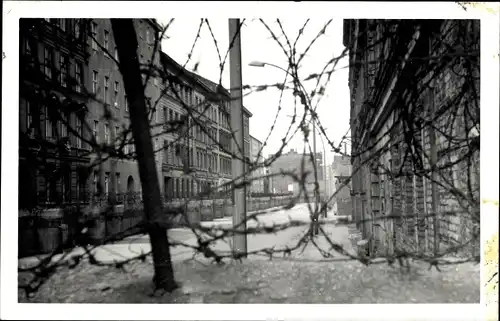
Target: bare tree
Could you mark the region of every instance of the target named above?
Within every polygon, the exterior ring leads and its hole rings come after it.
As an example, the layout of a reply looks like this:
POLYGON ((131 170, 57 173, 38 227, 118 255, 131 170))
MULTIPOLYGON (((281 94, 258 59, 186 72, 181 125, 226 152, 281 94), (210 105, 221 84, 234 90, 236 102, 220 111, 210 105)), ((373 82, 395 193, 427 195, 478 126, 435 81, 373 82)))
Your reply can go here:
POLYGON ((148 230, 152 246, 152 251, 155 269, 154 282, 156 288, 171 291, 178 287, 174 279, 173 270, 171 260, 169 240, 165 228, 159 224, 163 217, 162 203, 150 131, 146 101, 142 87, 140 68, 137 56, 137 38, 132 19, 112 19, 112 24, 118 51, 118 56, 121 62, 120 66, 130 106, 131 125, 138 156, 139 171, 143 188, 144 208, 148 230))

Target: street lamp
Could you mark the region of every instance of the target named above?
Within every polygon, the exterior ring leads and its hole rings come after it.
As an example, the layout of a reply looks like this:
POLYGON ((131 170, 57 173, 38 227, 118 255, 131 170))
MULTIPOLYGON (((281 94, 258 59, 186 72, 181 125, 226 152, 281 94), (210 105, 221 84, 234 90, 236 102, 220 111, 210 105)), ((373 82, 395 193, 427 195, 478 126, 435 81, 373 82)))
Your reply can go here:
POLYGON ((264 67, 267 65, 281 70, 288 74, 290 74, 287 70, 277 65, 270 63, 258 61, 253 61, 249 63, 249 66, 256 67, 264 67))

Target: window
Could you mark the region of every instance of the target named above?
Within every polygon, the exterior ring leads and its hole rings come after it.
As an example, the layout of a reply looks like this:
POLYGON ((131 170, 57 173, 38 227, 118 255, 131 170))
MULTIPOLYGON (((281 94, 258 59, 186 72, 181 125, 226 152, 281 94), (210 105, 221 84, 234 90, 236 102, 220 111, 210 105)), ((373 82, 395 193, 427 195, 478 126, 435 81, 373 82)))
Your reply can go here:
POLYGON ((34 68, 36 62, 37 64, 38 60, 36 52, 36 43, 34 43, 32 38, 25 38, 25 55, 28 69, 29 68, 34 68))
POLYGON ((76 141, 76 147, 78 148, 82 148, 82 143, 83 131, 82 122, 81 118, 77 116, 76 119, 76 130, 77 134, 76 141))
POLYGON ((109 174, 110 176, 109 172, 107 172, 105 173, 104 182, 104 190, 105 194, 108 194, 109 192, 109 174))
POLYGON ((82 66, 80 63, 76 63, 75 66, 75 76, 76 80, 75 85, 75 91, 80 93, 82 91, 83 77, 82 70, 82 66))
POLYGON ((116 45, 114 48, 114 58, 117 62, 118 60, 118 51, 116 45))
POLYGON ((173 112, 170 108, 169 113, 169 121, 173 121, 174 120, 173 113, 173 112))
POLYGON ((66 30, 66 21, 67 23, 66 19, 59 19, 59 26, 61 30, 65 32, 66 30))
POLYGON ((94 195, 98 195, 98 174, 99 173, 95 172, 93 174, 93 193, 94 195))
POLYGON ((105 124, 104 133, 104 135, 105 143, 109 145, 110 143, 109 126, 109 124, 105 124))
POLYGON ((32 126, 33 118, 33 113, 34 109, 32 105, 32 102, 28 101, 26 101, 26 128, 27 132, 29 132, 32 126))
POLYGON ((97 37, 98 39, 97 28, 97 23, 93 22, 92 21, 91 28, 92 43, 91 45, 93 50, 96 51, 98 50, 97 37))
POLYGON ((168 143, 165 139, 163 142, 163 162, 167 164, 169 163, 168 158, 168 143))
POLYGON ((80 29, 81 27, 81 23, 80 19, 75 19, 74 28, 74 36, 76 39, 80 39, 81 33, 80 29))
POLYGON ((92 81, 93 85, 92 86, 93 94, 97 95, 98 85, 98 73, 97 71, 93 71, 92 81))
POLYGON ((109 93, 109 77, 106 76, 104 79, 104 103, 107 104, 109 103, 109 97, 108 99, 109 93))
POLYGON ((53 61, 53 49, 51 48, 46 47, 44 50, 44 73, 47 79, 50 80, 52 79, 53 61))
POLYGON ((62 118, 60 124, 60 129, 61 127, 60 133, 61 137, 67 137, 68 133, 67 126, 68 125, 70 121, 70 117, 69 113, 65 112, 64 111, 61 115, 62 118))
POLYGON ((51 138, 53 133, 53 125, 49 114, 48 107, 46 106, 44 106, 43 111, 44 109, 45 127, 45 137, 47 138, 51 138))
POLYGON ((125 112, 126 110, 128 113, 129 109, 127 95, 124 95, 125 108, 125 112))
POLYGON ((120 173, 115 173, 115 194, 119 194, 120 192, 120 173))
POLYGON ((118 94, 119 92, 119 82, 117 81, 115 81, 114 86, 114 97, 115 107, 118 108, 119 108, 118 94))
POLYGON ((135 146, 133 141, 131 141, 129 149, 130 149, 130 153, 133 154, 135 151, 135 146))
POLYGON ((69 66, 69 60, 68 56, 64 55, 65 54, 60 54, 60 61, 59 59, 60 67, 60 76, 59 74, 60 85, 63 87, 67 87, 68 72, 69 66))
POLYGON ((97 144, 98 142, 99 144, 99 140, 98 123, 99 123, 96 119, 94 122, 93 132, 93 136, 97 144))
POLYGON ((120 128, 119 126, 115 126, 114 136, 116 148, 118 148, 120 145, 120 128))
POLYGON ((108 53, 109 51, 109 31, 105 30, 104 33, 104 44, 103 44, 105 51, 104 50, 104 55, 107 57, 109 57, 108 53))
POLYGON ((127 156, 129 153, 129 144, 127 141, 124 145, 124 154, 127 156))
POLYGON ((155 157, 155 161, 158 162, 159 158, 157 153, 158 151, 158 138, 155 138, 154 145, 154 152, 153 150, 155 157))

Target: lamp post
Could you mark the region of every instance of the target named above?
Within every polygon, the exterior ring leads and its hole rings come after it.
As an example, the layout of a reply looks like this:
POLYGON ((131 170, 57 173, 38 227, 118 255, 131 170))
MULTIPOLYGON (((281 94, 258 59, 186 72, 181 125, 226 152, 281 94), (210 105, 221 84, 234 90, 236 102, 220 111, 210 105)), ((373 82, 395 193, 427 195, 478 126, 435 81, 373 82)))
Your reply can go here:
MULTIPOLYGON (((323 138, 322 138, 320 134, 320 138, 323 149, 323 173, 324 187, 325 199, 326 201, 327 187, 326 175, 327 169, 327 164, 326 151, 323 138)), ((312 119, 308 122, 313 124, 313 145, 315 145, 316 136, 315 133, 315 122, 312 121, 312 119)), ((315 162, 316 164, 316 151, 314 147, 315 162)), ((294 116, 288 115, 285 116, 289 117, 293 117, 294 116)))
MULTIPOLYGON (((270 63, 258 61, 253 61, 249 63, 249 66, 257 67, 261 67, 270 66, 278 69, 286 73, 286 74, 291 76, 291 74, 285 69, 277 65, 270 63)), ((316 127, 315 122, 312 122, 313 126, 313 147, 314 161, 316 165, 316 127)), ((315 198, 315 211, 319 208, 319 204, 320 202, 319 198, 319 194, 316 188, 316 186, 314 190, 315 198)))

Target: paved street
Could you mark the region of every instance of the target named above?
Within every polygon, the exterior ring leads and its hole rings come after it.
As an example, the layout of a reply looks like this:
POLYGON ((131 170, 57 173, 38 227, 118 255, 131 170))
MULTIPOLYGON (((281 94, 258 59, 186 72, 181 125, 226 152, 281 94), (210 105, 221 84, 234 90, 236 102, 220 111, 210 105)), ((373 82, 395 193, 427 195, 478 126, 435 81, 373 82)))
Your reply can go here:
MULTIPOLYGON (((309 226, 306 225, 302 227, 295 227, 273 234, 248 235, 247 242, 248 251, 253 251, 274 246, 276 249, 294 246, 307 230, 309 226)), ((108 261, 132 256, 143 251, 145 252, 150 250, 149 239, 147 235, 140 235, 123 240, 118 244, 109 245, 102 249, 96 249, 96 255, 99 259, 108 261)), ((258 222, 251 221, 246 225, 255 227, 259 224, 265 226, 271 226, 274 224, 283 224, 290 220, 301 221, 305 223, 310 222, 309 211, 306 204, 300 204, 290 210, 283 210, 262 214, 258 216, 258 222)), ((347 250, 351 250, 351 244, 348 238, 347 228, 334 226, 333 221, 337 218, 332 215, 328 215, 326 221, 330 223, 325 228, 330 238, 335 242, 344 246, 347 250)), ((175 242, 180 242, 193 246, 197 244, 197 240, 193 232, 188 229, 173 229, 168 232, 171 240, 175 242)), ((192 257, 193 250, 180 246, 172 247, 172 255, 175 260, 182 260, 192 257)), ((202 225, 206 227, 216 226, 219 228, 228 229, 232 228, 232 218, 225 218, 209 222, 203 222, 202 225)), ((231 250, 231 237, 217 242, 211 246, 217 253, 229 253, 231 250)), ((307 251, 301 255, 297 253, 292 254, 296 256, 304 256, 312 260, 311 254, 315 251, 307 251)), ((326 241, 322 237, 318 241, 321 247, 327 249, 326 241)), ((314 258, 321 258, 319 255, 314 258)))

